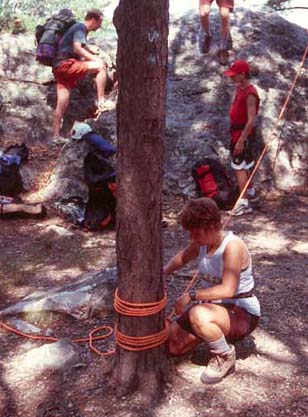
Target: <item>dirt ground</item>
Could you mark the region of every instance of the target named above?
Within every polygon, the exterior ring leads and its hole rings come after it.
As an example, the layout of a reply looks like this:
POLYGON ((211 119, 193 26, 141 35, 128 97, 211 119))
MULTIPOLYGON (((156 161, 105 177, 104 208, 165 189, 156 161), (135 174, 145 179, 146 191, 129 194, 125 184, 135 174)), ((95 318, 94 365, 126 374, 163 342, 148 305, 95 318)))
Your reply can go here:
MULTIPOLYGON (((184 358, 174 360, 176 375, 173 383, 167 386, 159 403, 147 407, 126 397, 116 398, 108 388, 109 374, 113 358, 100 357, 89 350, 88 345, 80 345, 80 365, 69 370, 59 371, 24 373, 18 368, 16 358, 23 353, 43 343, 23 339, 0 328, 0 417, 26 416, 31 417, 92 417, 105 416, 128 417, 132 416, 149 417, 249 416, 308 416, 307 367, 307 272, 308 268, 307 251, 307 208, 308 196, 303 194, 270 192, 263 196, 263 200, 251 215, 233 219, 228 226, 245 240, 252 254, 256 284, 256 293, 261 301, 262 315, 260 325, 254 333, 236 345, 237 362, 236 371, 219 384, 207 387, 201 383, 199 377, 209 357, 209 351, 203 345, 184 358)), ((50 209, 45 220, 0 220, 1 233, 0 250, 1 271, 0 309, 9 306, 35 290, 72 282, 76 276, 84 272, 115 265, 115 232, 89 233, 76 229, 57 216, 50 209)), ((166 260, 185 244, 187 237, 177 224, 176 219, 179 210, 183 205, 182 198, 165 197, 164 216, 169 226, 163 229, 164 254, 166 260)), ((34 322, 42 328, 52 328, 57 336, 69 338, 87 335, 89 331, 107 321, 113 323, 114 317, 103 318, 99 317, 83 321, 65 317, 50 319, 34 322)), ((40 172, 31 194, 24 196, 30 201, 38 201, 40 188, 46 183, 53 167, 57 149, 46 151, 41 147, 32 151, 29 163, 40 172)), ((173 276, 169 283, 169 311, 175 298, 185 287, 195 267, 191 266, 184 273, 173 276)), ((107 345, 114 343, 111 338, 107 345)), ((107 344, 101 343, 103 349, 107 344)))

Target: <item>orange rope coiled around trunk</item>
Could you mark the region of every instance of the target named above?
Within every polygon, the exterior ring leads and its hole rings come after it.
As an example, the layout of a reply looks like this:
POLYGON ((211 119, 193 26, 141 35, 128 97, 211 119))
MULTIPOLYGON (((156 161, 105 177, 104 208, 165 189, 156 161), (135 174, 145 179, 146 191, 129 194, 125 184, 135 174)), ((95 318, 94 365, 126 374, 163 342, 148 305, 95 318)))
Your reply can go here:
POLYGON ((116 342, 120 347, 126 350, 136 352, 151 349, 159 346, 164 343, 167 339, 168 332, 166 327, 161 331, 157 333, 151 335, 134 337, 126 335, 119 331, 116 326, 114 330, 115 334, 116 342))
POLYGON ((114 303, 114 307, 116 311, 120 314, 125 316, 142 317, 156 314, 160 312, 160 311, 164 309, 167 303, 167 296, 165 291, 164 296, 159 302, 143 303, 133 303, 125 301, 120 298, 118 294, 118 289, 116 289, 115 294, 114 303))
MULTIPOLYGON (((168 332, 166 327, 158 333, 144 336, 129 336, 124 334, 118 330, 116 325, 114 330, 116 343, 123 349, 133 352, 148 350, 159 346, 167 340, 168 332)), ((137 317, 147 317, 158 313, 164 309, 167 303, 167 295, 165 291, 163 298, 157 302, 145 303, 132 303, 121 299, 118 294, 118 289, 116 289, 114 303, 114 307, 117 312, 118 313, 124 316, 137 317)))

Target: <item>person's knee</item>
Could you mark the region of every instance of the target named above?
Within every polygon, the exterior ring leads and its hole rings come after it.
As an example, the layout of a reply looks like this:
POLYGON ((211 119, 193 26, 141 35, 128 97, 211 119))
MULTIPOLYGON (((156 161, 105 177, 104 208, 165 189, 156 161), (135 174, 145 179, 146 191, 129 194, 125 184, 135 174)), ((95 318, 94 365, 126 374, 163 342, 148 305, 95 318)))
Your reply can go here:
POLYGON ((200 9, 200 18, 203 19, 208 19, 209 17, 210 9, 208 8, 203 8, 205 7, 201 8, 200 9))
POLYGON ((202 4, 202 2, 200 2, 199 10, 199 14, 201 18, 208 18, 210 13, 210 5, 206 4, 202 4))
POLYGON ((202 329, 205 325, 211 321, 211 316, 210 312, 206 311, 208 310, 202 306, 196 306, 190 309, 189 313, 189 317, 190 323, 193 329, 198 335, 202 333, 202 329))
POLYGON ((222 7, 219 11, 221 19, 224 22, 228 22, 229 18, 229 13, 230 13, 228 8, 222 7))

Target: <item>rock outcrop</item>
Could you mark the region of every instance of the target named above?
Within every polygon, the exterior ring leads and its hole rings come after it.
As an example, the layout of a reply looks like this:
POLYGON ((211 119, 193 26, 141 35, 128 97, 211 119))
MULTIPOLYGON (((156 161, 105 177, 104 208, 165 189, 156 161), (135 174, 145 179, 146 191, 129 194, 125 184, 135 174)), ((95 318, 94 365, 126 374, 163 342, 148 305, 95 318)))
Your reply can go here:
MULTIPOLYGON (((257 86, 261 99, 260 113, 258 117, 259 145, 260 150, 271 140, 270 146, 257 175, 257 183, 272 184, 281 189, 290 189, 295 186, 303 186, 307 181, 306 169, 308 154, 307 137, 308 133, 307 112, 308 83, 304 73, 300 77, 281 121, 276 125, 279 113, 298 69, 307 43, 307 33, 303 28, 288 22, 274 12, 253 12, 247 9, 237 7, 231 18, 232 33, 234 49, 230 55, 230 60, 245 59, 250 63, 252 70, 252 83, 257 86)), ((170 22, 169 53, 169 68, 166 141, 165 193, 194 195, 194 188, 190 174, 191 167, 199 158, 217 154, 225 164, 229 164, 229 154, 228 111, 235 87, 223 74, 225 68, 219 65, 216 57, 219 32, 219 16, 214 12, 211 17, 214 36, 213 46, 209 54, 201 55, 198 49, 198 43, 200 27, 198 14, 196 10, 170 22)), ((55 102, 55 92, 50 70, 36 64, 34 60, 34 46, 28 35, 2 35, 0 44, 2 97, 0 101, 4 135, 18 137, 29 144, 41 141, 47 136, 51 125, 51 107, 55 102)), ((83 120, 90 115, 93 108, 95 94, 91 80, 87 80, 75 90, 66 117, 64 130, 68 130, 74 120, 83 120)), ((96 130, 112 141, 116 141, 116 118, 115 111, 102 114, 94 124, 96 130)), ((115 37, 105 48, 114 57, 116 46, 115 37)))

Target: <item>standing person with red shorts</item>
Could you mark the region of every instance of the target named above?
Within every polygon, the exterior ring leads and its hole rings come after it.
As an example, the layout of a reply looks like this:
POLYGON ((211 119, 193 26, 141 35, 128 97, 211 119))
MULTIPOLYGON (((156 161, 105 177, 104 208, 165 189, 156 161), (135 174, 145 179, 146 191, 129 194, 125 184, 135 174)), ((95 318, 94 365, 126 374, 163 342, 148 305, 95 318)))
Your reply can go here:
MULTIPOLYGON (((255 165, 256 151, 256 142, 255 121, 259 108, 260 100, 256 88, 250 83, 249 76, 250 69, 248 63, 242 60, 237 60, 233 64, 224 74, 229 77, 236 86, 236 93, 229 112, 230 122, 231 148, 231 158, 232 156, 231 166, 234 170, 236 175, 239 191, 241 192, 244 188, 250 175, 250 169, 255 165)), ((236 216, 252 212, 252 209, 249 204, 246 191, 241 200, 239 201, 232 214, 236 216)))
POLYGON ((77 81, 83 78, 88 74, 96 74, 96 81, 98 105, 98 109, 102 111, 111 105, 105 98, 105 87, 107 79, 107 70, 104 62, 93 53, 91 49, 87 44, 87 34, 91 31, 96 31, 101 27, 103 19, 103 14, 100 10, 92 9, 87 12, 84 23, 77 22, 69 28, 62 38, 56 55, 53 70, 57 85, 57 105, 54 113, 53 130, 53 140, 59 140, 62 121, 65 112, 69 104, 71 90, 76 87, 77 81))
POLYGON ((199 260, 200 285, 181 296, 176 300, 175 309, 178 316, 170 323, 167 344, 170 354, 181 355, 189 351, 201 343, 206 342, 213 356, 201 374, 201 382, 208 384, 217 383, 234 370, 236 359, 235 348, 233 342, 242 339, 252 332, 258 325, 260 314, 260 305, 257 297, 253 294, 254 284, 252 269, 252 261, 248 249, 243 240, 236 236, 230 231, 222 230, 221 214, 214 200, 206 197, 189 201, 180 216, 181 226, 189 232, 189 243, 174 256, 170 260, 164 268, 164 273, 168 275, 182 268, 187 263, 195 259, 199 260))
MULTIPOLYGON (((229 56, 228 49, 232 49, 232 41, 230 33, 230 28, 229 15, 231 10, 232 12, 234 5, 234 0, 216 0, 219 10, 221 20, 220 41, 219 49, 218 54, 218 58, 221 65, 227 65, 229 56)), ((210 10, 213 0, 199 0, 199 11, 201 24, 204 32, 204 39, 201 45, 201 52, 206 53, 209 51, 212 39, 212 35, 210 29, 210 25, 209 20, 210 10)))

